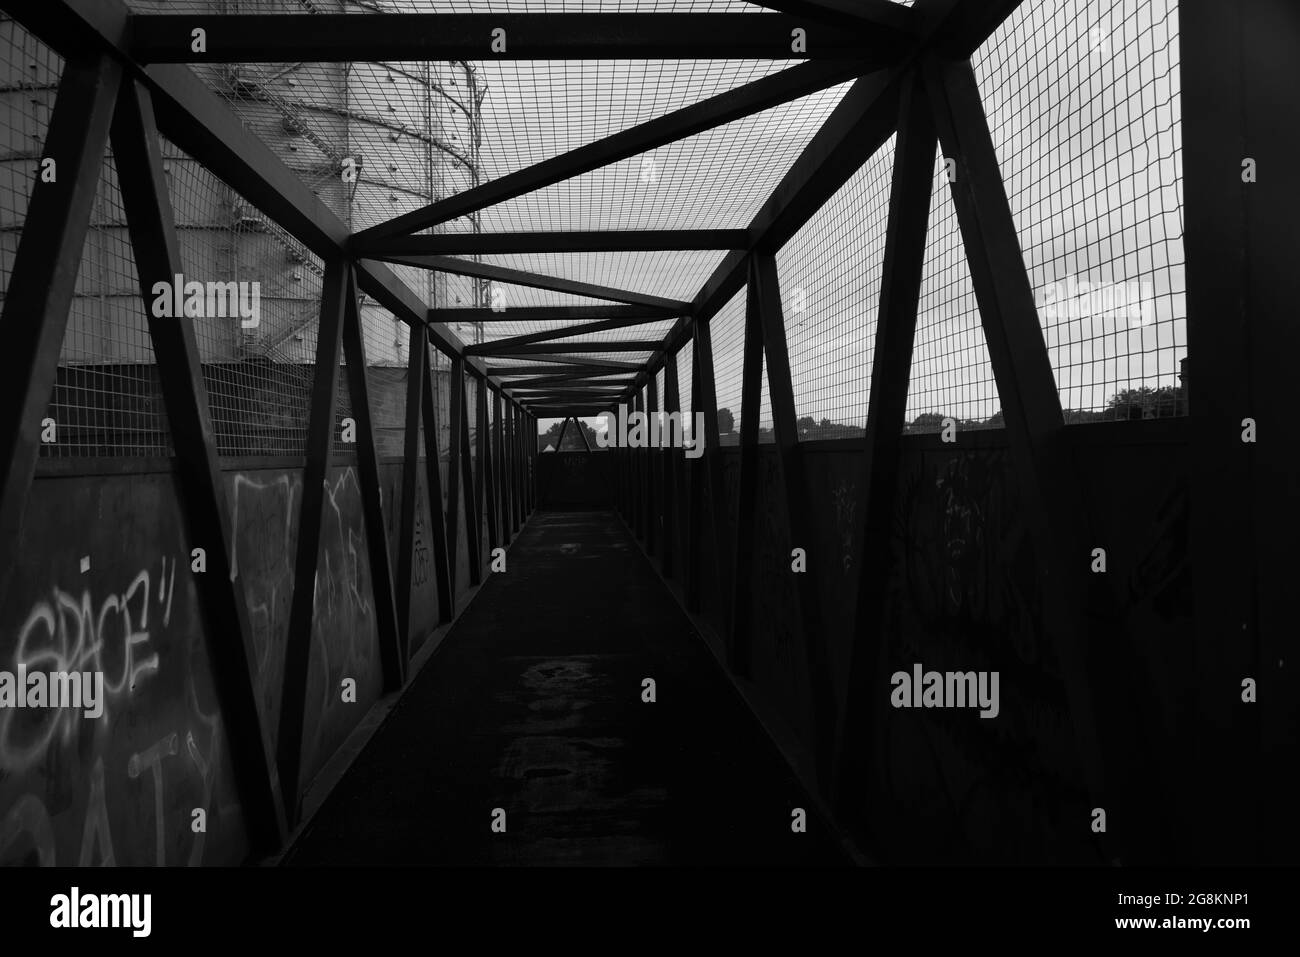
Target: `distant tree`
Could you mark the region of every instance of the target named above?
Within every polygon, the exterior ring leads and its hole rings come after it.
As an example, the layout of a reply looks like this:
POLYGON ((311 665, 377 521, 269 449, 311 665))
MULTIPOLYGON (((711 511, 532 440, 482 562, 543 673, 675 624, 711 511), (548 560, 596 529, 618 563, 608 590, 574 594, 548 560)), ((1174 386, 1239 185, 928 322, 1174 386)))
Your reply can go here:
POLYGON ((943 419, 946 417, 944 414, 933 412, 920 413, 909 425, 914 430, 937 430, 941 428, 943 419))
MULTIPOLYGON (((545 450, 548 445, 556 448, 557 451, 580 451, 584 450, 582 438, 574 426, 573 421, 569 421, 568 427, 564 434, 563 447, 558 446, 560 435, 564 420, 559 420, 551 425, 547 431, 539 436, 539 450, 545 450)), ((585 422, 579 419, 578 423, 582 428, 582 433, 593 451, 603 451, 597 443, 595 430, 585 422)))
POLYGON ((726 408, 718 409, 718 426, 720 434, 727 434, 733 432, 735 427, 735 420, 731 411, 726 408))
POLYGON ((811 416, 805 416, 797 419, 796 425, 798 434, 800 438, 806 438, 811 437, 817 428, 817 423, 811 416))
POLYGON ((1137 388, 1123 389, 1112 396, 1107 404, 1108 418, 1127 419, 1161 418, 1177 415, 1184 411, 1184 399, 1182 387, 1164 386, 1156 388, 1144 386, 1137 388))

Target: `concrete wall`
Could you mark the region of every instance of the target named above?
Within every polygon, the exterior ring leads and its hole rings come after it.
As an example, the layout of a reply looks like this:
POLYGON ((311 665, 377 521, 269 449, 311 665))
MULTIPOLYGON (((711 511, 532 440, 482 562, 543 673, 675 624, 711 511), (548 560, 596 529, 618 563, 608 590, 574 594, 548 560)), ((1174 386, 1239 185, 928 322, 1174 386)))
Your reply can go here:
MULTIPOLYGON (((24 557, 0 603, 0 669, 104 671, 106 702, 103 716, 91 720, 79 712, 0 709, 0 864, 233 864, 247 857, 248 843, 234 776, 241 743, 228 740, 207 656, 214 643, 236 638, 212 633, 198 601, 179 489, 168 465, 147 462, 57 463, 61 473, 37 475, 20 541, 24 557), (196 807, 207 811, 207 833, 195 834, 190 824, 196 807)), ((315 595, 304 729, 303 782, 317 772, 381 695, 375 607, 357 469, 348 456, 338 456, 329 472, 315 595), (357 680, 357 703, 344 703, 339 688, 344 677, 357 680)), ((252 630, 254 683, 260 709, 274 739, 278 729, 303 480, 301 461, 250 459, 231 461, 223 475, 232 513, 235 579, 242 584, 252 630)), ((423 495, 417 532, 412 652, 436 625, 437 594, 432 572, 427 495, 423 495)), ((401 500, 401 459, 382 462, 383 506, 396 568, 396 506, 401 500)), ((458 595, 468 591, 468 561, 463 534, 459 540, 458 595)))
MULTIPOLYGON (((853 645, 871 658, 875 736, 868 750, 845 758, 862 766, 871 782, 868 851, 886 860, 918 862, 1102 862, 1091 837, 1076 725, 1053 642, 1043 629, 1036 559, 1002 431, 965 436, 955 448, 932 436, 905 437, 891 539, 864 546, 889 549, 888 599, 883 627, 875 635, 856 630, 855 601, 863 543, 857 540, 861 456, 854 442, 813 442, 804 451, 812 505, 809 541, 790 540, 774 448, 760 449, 754 576, 744 592, 753 604, 750 682, 763 707, 778 714, 805 756, 817 752, 806 642, 825 642, 838 713, 843 713, 853 645), (926 670, 999 671, 1001 713, 998 720, 981 720, 975 710, 891 709, 889 675, 919 662, 926 670), (790 561, 795 546, 804 547, 820 588, 824 635, 805 635, 790 561)), ((1176 788, 1198 719, 1182 705, 1192 674, 1186 647, 1191 628, 1187 536, 1188 507, 1185 420, 1076 427, 1077 461, 1087 493, 1090 540, 1107 549, 1107 576, 1096 576, 1089 597, 1087 631, 1094 642, 1120 637, 1130 649, 1150 698, 1132 705, 1141 718, 1123 765, 1145 767, 1149 779, 1176 788)), ((701 517, 701 600, 705 637, 723 658, 725 609, 731 598, 719 590, 718 562, 728 569, 733 559, 739 450, 722 452, 726 493, 723 550, 715 548, 706 510, 701 517)), ((1145 803, 1119 812, 1142 824, 1138 847, 1153 855, 1175 853, 1174 823, 1155 786, 1141 792, 1145 803)), ((680 561, 672 579, 682 582, 680 561)))
POLYGON ((575 506, 589 506, 612 507, 615 501, 616 465, 614 454, 599 452, 566 452, 538 453, 538 504, 544 508, 561 508, 575 506))

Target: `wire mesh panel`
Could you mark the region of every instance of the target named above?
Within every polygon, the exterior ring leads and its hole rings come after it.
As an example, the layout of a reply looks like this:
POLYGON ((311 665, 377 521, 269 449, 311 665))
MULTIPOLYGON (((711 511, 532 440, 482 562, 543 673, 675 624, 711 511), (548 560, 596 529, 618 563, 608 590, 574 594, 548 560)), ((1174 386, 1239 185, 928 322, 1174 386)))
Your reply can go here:
POLYGON ((715 378, 715 387, 721 445, 738 445, 741 408, 744 338, 745 330, 746 290, 742 289, 720 309, 710 322, 715 378))
POLYGON ((682 420, 689 428, 693 421, 694 409, 692 391, 693 380, 692 375, 693 339, 687 339, 671 361, 676 361, 680 400, 680 407, 682 414, 682 420))
MULTIPOLYGON (((783 61, 711 60, 523 61, 489 61, 472 64, 483 81, 483 157, 487 178, 495 178, 548 159, 777 72, 788 64, 783 61)), ((538 5, 527 5, 528 12, 542 12, 538 5)), ((624 3, 618 8, 625 11, 634 5, 624 3)), ((593 5, 587 4, 582 11, 593 12, 593 5)), ((492 12, 504 12, 498 5, 492 12)))
POLYGON ((53 441, 43 441, 39 451, 45 457, 127 456, 167 456, 170 448, 158 372, 114 164, 110 158, 103 162, 70 308, 48 415, 55 425, 53 441))
MULTIPOLYGON (((152 348, 121 196, 111 156, 105 156, 100 170, 72 298, 55 381, 42 430, 41 457, 162 456, 171 451, 152 348)), ((63 60, 11 19, 0 20, 0 110, 4 118, 0 155, 0 289, 7 290, 30 198, 45 157, 43 152, 63 66, 63 60)))
POLYGON ((224 456, 305 454, 323 273, 323 262, 220 179, 171 144, 164 142, 164 171, 174 212, 185 284, 197 283, 210 292, 204 314, 193 319, 200 358, 203 364, 219 454, 224 456), (211 297, 213 289, 238 298, 238 310, 211 297))
MULTIPOLYGON (((712 319, 711 325, 721 445, 738 444, 741 427, 741 412, 743 396, 743 366, 747 301, 748 289, 742 289, 712 319), (727 426, 729 421, 733 423, 733 431, 728 433, 727 426)), ((758 437, 759 443, 769 443, 775 441, 764 355, 759 384, 760 391, 758 437)))
POLYGON ((931 207, 922 275, 907 405, 905 432, 939 431, 947 417, 963 428, 1002 427, 1001 410, 978 308, 943 157, 936 153, 931 207))
POLYGON ((465 378, 465 393, 468 428, 470 458, 476 469, 478 461, 478 445, 477 438, 479 429, 478 410, 477 377, 467 374, 465 378))
POLYGON ((689 300, 712 274, 727 253, 721 250, 605 251, 590 253, 550 253, 506 254, 474 257, 488 264, 643 294, 679 300, 689 300))
POLYGON ((409 352, 409 328, 387 310, 363 298, 360 313, 367 363, 366 374, 377 452, 380 457, 397 457, 404 454, 404 448, 409 352))
POLYGON ((775 436, 768 382, 768 368, 766 364, 766 357, 765 353, 762 357, 760 380, 759 423, 757 441, 761 444, 775 442, 775 436))
POLYGON ((850 84, 841 84, 734 121, 483 210, 482 220, 485 230, 744 228, 848 89, 850 84))
POLYGON ((860 436, 866 421, 895 144, 893 136, 776 254, 800 439, 860 436))
POLYGON ((432 372, 435 412, 438 430, 438 456, 444 470, 444 494, 445 492, 445 470, 450 454, 450 396, 452 363, 450 358, 431 345, 430 367, 432 372))
POLYGON ((50 118, 63 68, 63 60, 13 20, 0 16, 0 295, 7 291, 14 256, 41 161, 50 118))
POLYGON ((1186 414, 1186 396, 1178 374, 1186 352, 1186 285, 1183 244, 1178 25, 1176 0, 1033 0, 1023 3, 972 58, 998 154, 1067 421, 1186 414))

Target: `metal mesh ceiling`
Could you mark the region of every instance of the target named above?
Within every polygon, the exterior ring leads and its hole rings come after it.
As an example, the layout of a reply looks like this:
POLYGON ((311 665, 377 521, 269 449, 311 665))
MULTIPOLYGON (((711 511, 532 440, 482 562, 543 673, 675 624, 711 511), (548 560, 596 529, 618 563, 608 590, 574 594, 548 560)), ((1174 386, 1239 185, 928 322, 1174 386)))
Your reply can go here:
POLYGON ((539 230, 745 228, 851 85, 847 82, 712 129, 483 210, 482 220, 485 231, 539 230))
POLYGON ((642 294, 687 301, 691 299, 726 255, 726 251, 657 251, 544 254, 504 254, 479 257, 482 262, 559 278, 590 283, 642 294))

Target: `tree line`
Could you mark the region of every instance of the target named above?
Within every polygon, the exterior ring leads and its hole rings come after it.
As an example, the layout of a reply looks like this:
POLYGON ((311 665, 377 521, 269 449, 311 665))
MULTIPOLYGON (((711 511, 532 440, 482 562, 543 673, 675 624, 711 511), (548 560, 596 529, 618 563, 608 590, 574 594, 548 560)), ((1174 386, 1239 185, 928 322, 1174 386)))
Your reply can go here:
MULTIPOLYGON (((1173 386, 1127 388, 1114 393, 1102 410, 1064 410, 1064 417, 1067 424, 1173 417, 1187 414, 1187 399, 1185 387, 1173 386)), ((863 426, 834 422, 825 417, 818 420, 811 416, 802 416, 795 421, 800 440, 853 438, 862 436, 863 426)), ((925 411, 904 426, 904 433, 939 432, 947 413, 925 411)), ((728 407, 718 409, 718 426, 723 445, 737 444, 736 417, 728 407)), ((971 419, 952 416, 959 428, 999 428, 1004 426, 1003 412, 999 411, 986 419, 971 419)), ((562 423, 557 421, 546 432, 539 434, 539 451, 558 444, 562 423)), ((570 420, 561 451, 584 450, 582 439, 570 420)), ((598 450, 595 428, 579 420, 588 444, 593 451, 598 450)), ((774 441, 772 429, 760 426, 758 433, 760 443, 774 441)))

